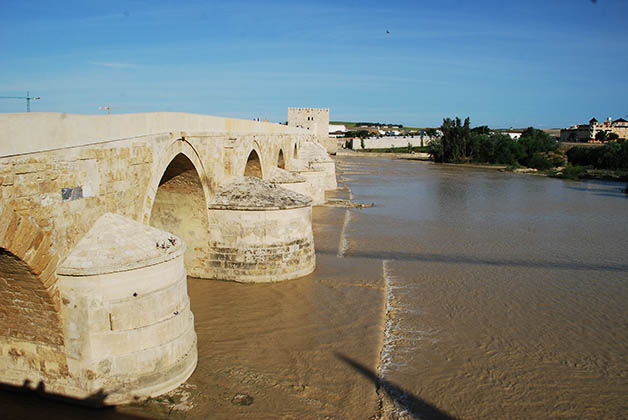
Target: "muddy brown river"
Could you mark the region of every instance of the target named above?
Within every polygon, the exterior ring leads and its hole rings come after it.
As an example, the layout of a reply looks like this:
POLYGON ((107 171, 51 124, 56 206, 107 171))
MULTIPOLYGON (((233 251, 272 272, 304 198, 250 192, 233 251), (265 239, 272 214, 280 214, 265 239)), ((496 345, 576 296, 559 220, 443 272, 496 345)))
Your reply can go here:
POLYGON ((375 204, 372 208, 315 207, 313 217, 317 255, 317 271, 305 278, 277 284, 245 285, 188 278, 188 286, 198 339, 199 365, 188 382, 169 394, 135 405, 96 410, 54 402, 29 394, 0 391, 0 418, 96 419, 174 418, 179 419, 620 419, 628 418, 628 197, 622 193, 625 184, 564 181, 537 176, 382 158, 336 157, 340 186, 336 197, 375 204))

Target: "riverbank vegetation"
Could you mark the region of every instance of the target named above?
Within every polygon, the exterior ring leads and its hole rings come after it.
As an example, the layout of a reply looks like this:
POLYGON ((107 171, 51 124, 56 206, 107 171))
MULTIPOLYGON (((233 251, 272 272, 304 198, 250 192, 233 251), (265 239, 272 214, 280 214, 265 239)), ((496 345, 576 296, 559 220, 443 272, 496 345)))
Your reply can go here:
POLYGON ((565 161, 563 156, 558 151, 558 146, 556 140, 543 131, 531 127, 526 130, 517 141, 512 139, 509 135, 492 131, 486 126, 471 128, 469 117, 462 122, 459 118, 451 119, 446 117, 441 128, 443 135, 428 145, 428 152, 436 162, 453 163, 505 164, 515 167, 528 167, 540 170, 546 170, 556 166, 564 165, 565 161))
POLYGON ((577 147, 569 149, 566 153, 569 161, 572 165, 583 166, 589 166, 596 169, 628 170, 628 141, 624 140, 618 140, 609 142, 600 147, 595 148, 577 147))
POLYGON ((500 164, 507 165, 512 169, 523 168, 531 168, 555 177, 573 179, 585 178, 624 181, 628 180, 628 141, 615 139, 599 147, 574 147, 563 153, 559 149, 557 140, 541 130, 530 127, 516 140, 505 134, 493 131, 486 126, 471 128, 469 117, 463 121, 459 118, 445 118, 440 129, 443 135, 430 143, 426 150, 435 162, 448 163, 470 163, 490 165, 500 164))
POLYGON ((574 147, 566 151, 565 154, 569 163, 564 169, 555 170, 550 172, 550 176, 572 179, 580 179, 584 178, 593 179, 602 179, 620 181, 628 181, 628 141, 620 139, 616 141, 610 141, 602 146, 596 147, 574 147))

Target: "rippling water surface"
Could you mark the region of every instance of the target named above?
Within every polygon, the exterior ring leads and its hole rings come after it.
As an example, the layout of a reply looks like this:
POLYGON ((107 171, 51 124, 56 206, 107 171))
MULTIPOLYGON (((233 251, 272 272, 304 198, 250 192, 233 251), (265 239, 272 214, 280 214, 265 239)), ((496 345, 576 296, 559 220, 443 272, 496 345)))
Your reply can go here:
POLYGON ((628 199, 621 184, 597 182, 569 182, 542 177, 406 161, 365 158, 343 158, 337 162, 356 201, 374 202, 376 207, 353 211, 345 233, 344 256, 382 260, 382 273, 387 285, 385 336, 379 373, 384 384, 391 383, 393 398, 387 402, 387 416, 475 419, 498 418, 608 419, 628 417, 628 199))

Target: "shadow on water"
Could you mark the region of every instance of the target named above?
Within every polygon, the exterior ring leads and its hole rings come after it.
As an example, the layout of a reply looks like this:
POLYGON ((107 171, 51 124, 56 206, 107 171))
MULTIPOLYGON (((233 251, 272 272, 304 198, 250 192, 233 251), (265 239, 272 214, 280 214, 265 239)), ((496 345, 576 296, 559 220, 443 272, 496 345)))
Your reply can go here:
POLYGON ((390 399, 394 401, 397 406, 406 411, 414 417, 421 420, 458 420, 444 411, 443 411, 393 383, 379 377, 371 370, 358 362, 339 352, 335 352, 335 356, 342 361, 347 364, 374 383, 379 391, 384 391, 390 399))
MULTIPOLYGON (((598 271, 623 272, 628 272, 628 264, 609 265, 592 263, 578 262, 533 261, 527 260, 475 258, 463 255, 452 255, 432 254, 428 253, 420 254, 402 252, 380 251, 373 252, 347 251, 344 257, 350 257, 371 259, 428 262, 452 264, 464 264, 490 266, 502 266, 532 268, 539 268, 559 270, 598 271)), ((325 255, 336 255, 331 250, 317 249, 316 252, 325 255)))
POLYGON ((45 418, 49 420, 80 420, 84 419, 97 420, 147 420, 151 418, 119 412, 114 406, 104 406, 104 401, 108 395, 101 390, 83 399, 70 397, 45 391, 43 380, 34 389, 31 381, 26 380, 21 387, 7 384, 0 384, 0 417, 4 420, 20 420, 45 418))
POLYGON ((566 188, 570 190, 574 190, 593 194, 597 196, 601 196, 619 198, 628 199, 628 194, 625 192, 626 188, 623 184, 619 184, 619 186, 613 185, 609 186, 606 188, 596 188, 588 186, 567 186, 566 188))

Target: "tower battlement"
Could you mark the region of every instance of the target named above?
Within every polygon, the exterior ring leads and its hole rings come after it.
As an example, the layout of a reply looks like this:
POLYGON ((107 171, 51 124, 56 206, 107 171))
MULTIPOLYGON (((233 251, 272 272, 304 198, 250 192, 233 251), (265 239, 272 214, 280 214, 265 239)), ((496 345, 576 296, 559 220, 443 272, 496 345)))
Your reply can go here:
POLYGON ((321 143, 327 141, 329 132, 329 108, 290 107, 292 108, 288 108, 288 124, 289 126, 306 128, 314 132, 321 143))

